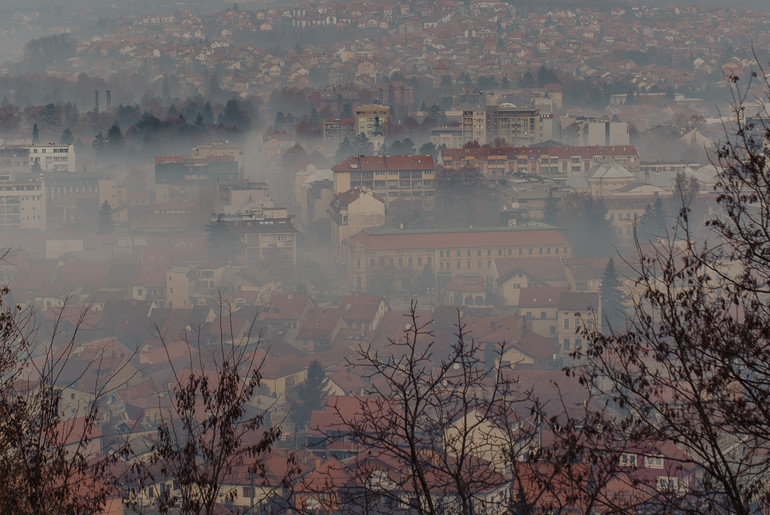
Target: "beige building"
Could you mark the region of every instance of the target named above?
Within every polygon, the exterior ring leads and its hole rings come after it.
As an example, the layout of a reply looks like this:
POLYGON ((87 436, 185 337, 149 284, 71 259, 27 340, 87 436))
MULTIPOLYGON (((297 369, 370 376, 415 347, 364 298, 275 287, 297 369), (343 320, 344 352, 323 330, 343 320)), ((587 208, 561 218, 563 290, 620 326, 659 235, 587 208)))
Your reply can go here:
POLYGON ((117 180, 112 178, 106 178, 104 179, 99 179, 98 186, 98 201, 100 208, 106 201, 111 209, 112 219, 114 223, 123 224, 128 224, 127 192, 125 187, 119 186, 117 180))
POLYGON ((14 180, 0 181, 0 229, 7 228, 33 229, 46 230, 46 195, 45 182, 42 178, 32 180, 14 180))
POLYGON ((557 340, 562 353, 566 356, 575 349, 575 347, 584 343, 585 339, 580 330, 584 328, 590 329, 596 324, 600 324, 601 319, 600 292, 564 292, 559 299, 557 327, 557 340))
POLYGON ((357 136, 362 134, 370 139, 374 136, 375 128, 378 125, 384 133, 387 133, 387 128, 391 121, 390 107, 376 104, 370 105, 362 105, 355 108, 354 113, 354 134, 357 136))
POLYGON ((343 242, 359 232, 370 227, 381 226, 385 224, 385 203, 383 199, 364 188, 354 188, 346 192, 336 195, 330 204, 328 212, 331 220, 331 233, 332 253, 339 263, 344 264, 343 242))
POLYGON ((227 141, 222 142, 214 142, 209 145, 202 145, 192 148, 192 157, 197 158, 202 158, 208 160, 224 157, 229 161, 234 161, 238 163, 238 169, 241 174, 243 171, 243 154, 237 146, 231 144, 227 141))
MULTIPOLYGON (((486 124, 486 111, 479 109, 477 110, 469 110, 463 111, 461 124, 463 144, 468 141, 476 141, 483 145, 487 141, 486 124)), ((461 148, 462 144, 453 147, 448 148, 461 148)))
POLYGON ((344 244, 348 277, 357 290, 366 290, 371 280, 398 283, 404 288, 409 288, 416 277, 427 267, 440 279, 447 281, 453 277, 463 275, 477 275, 486 280, 493 277, 493 259, 506 257, 525 259, 543 257, 570 257, 572 245, 560 234, 552 229, 503 228, 494 227, 440 231, 426 230, 411 230, 367 229, 357 234, 344 244))
POLYGON ((358 156, 352 157, 338 164, 332 168, 333 174, 334 194, 342 193, 356 187, 367 188, 384 199, 386 204, 400 199, 413 200, 421 200, 425 202, 433 202, 435 198, 435 165, 432 155, 413 155, 409 156, 358 156))
POLYGON ((166 307, 172 309, 191 309, 193 305, 191 299, 191 297, 195 291, 197 279, 195 270, 191 267, 186 267, 174 266, 166 272, 166 307))

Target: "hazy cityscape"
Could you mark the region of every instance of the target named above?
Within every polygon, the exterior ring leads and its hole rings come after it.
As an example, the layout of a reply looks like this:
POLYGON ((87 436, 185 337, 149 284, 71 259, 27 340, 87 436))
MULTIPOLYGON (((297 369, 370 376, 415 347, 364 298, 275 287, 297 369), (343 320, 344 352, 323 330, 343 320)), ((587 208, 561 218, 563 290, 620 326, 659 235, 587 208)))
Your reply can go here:
POLYGON ((763 2, 507 1, 136 1, 110 4, 87 0, 4 2, 0 11, 0 513, 314 513, 524 514, 537 513, 770 513, 770 129, 770 14, 763 2))

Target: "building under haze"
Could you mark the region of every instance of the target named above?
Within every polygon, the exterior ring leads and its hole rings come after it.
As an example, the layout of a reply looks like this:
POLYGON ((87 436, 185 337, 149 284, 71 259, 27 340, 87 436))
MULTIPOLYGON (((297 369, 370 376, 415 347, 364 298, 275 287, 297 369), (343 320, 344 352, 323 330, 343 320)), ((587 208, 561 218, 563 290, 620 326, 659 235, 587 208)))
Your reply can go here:
POLYGON ((267 261, 272 260, 277 263, 296 265, 297 261, 297 230, 293 223, 293 216, 288 214, 286 207, 266 207, 256 207, 247 211, 231 214, 223 214, 213 215, 211 222, 238 235, 240 246, 241 261, 248 265, 258 265, 267 261))
POLYGON ((0 146, 0 170, 8 170, 16 172, 57 172, 61 171, 76 172, 75 145, 68 145, 52 143, 47 144, 40 144, 0 146))
POLYGON ((332 254, 339 263, 344 264, 345 255, 343 251, 343 243, 357 233, 367 228, 385 225, 386 210, 384 200, 379 196, 364 188, 354 188, 346 192, 335 195, 329 206, 328 213, 330 217, 332 254))
POLYGON ((501 176, 518 173, 525 173, 533 175, 556 175, 574 173, 586 173, 597 164, 609 161, 618 163, 630 172, 635 173, 639 169, 640 160, 637 148, 632 145, 613 146, 559 146, 537 147, 473 148, 441 149, 438 164, 448 168, 460 168, 467 166, 479 168, 484 176, 501 176))
POLYGON ((357 234, 344 244, 348 277, 358 290, 366 291, 372 282, 390 282, 405 291, 415 288, 415 279, 427 269, 442 282, 457 276, 476 275, 485 280, 493 275, 493 259, 505 257, 523 259, 549 257, 570 257, 572 245, 557 231, 549 228, 496 227, 437 230, 395 230, 386 228, 368 229, 357 234))
POLYGON ((421 200, 427 203, 435 202, 435 165, 432 155, 410 155, 408 156, 353 156, 331 168, 334 174, 333 181, 335 194, 343 193, 353 188, 366 188, 379 195, 385 200, 386 204, 399 200, 421 200))
POLYGON ((387 130, 391 120, 390 107, 376 104, 370 105, 362 105, 355 108, 354 113, 354 134, 357 136, 362 134, 371 139, 375 136, 378 129, 387 135, 387 130))
POLYGON ((33 229, 46 230, 46 202, 45 181, 41 178, 26 180, 14 180, 0 181, 0 229, 5 228, 33 229))

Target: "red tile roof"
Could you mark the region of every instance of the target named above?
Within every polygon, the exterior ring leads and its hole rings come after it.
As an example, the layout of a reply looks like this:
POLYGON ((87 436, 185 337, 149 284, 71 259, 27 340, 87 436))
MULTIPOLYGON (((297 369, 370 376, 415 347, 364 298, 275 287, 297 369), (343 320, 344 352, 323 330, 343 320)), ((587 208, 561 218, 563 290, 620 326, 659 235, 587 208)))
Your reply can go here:
POLYGON ((536 287, 532 288, 521 288, 519 296, 519 301, 518 305, 522 307, 557 307, 559 304, 560 295, 568 290, 567 288, 555 287, 536 287))
POLYGON ((431 170, 436 169, 432 155, 410 155, 408 156, 357 156, 351 157, 333 167, 332 171, 336 172, 363 171, 404 171, 431 170))

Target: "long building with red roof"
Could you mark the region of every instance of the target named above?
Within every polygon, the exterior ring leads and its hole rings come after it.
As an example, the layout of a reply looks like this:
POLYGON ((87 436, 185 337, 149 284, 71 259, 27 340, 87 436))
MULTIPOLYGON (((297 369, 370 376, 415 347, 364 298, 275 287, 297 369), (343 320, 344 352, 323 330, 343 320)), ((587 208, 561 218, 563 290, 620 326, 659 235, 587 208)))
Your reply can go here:
POLYGON ((359 291, 384 283, 394 284, 406 289, 413 288, 415 279, 427 269, 443 281, 462 275, 478 275, 485 279, 492 276, 494 259, 505 258, 570 257, 572 249, 570 243, 557 231, 546 225, 522 228, 499 227, 472 229, 430 230, 405 230, 367 229, 353 236, 345 243, 348 277, 359 291))

